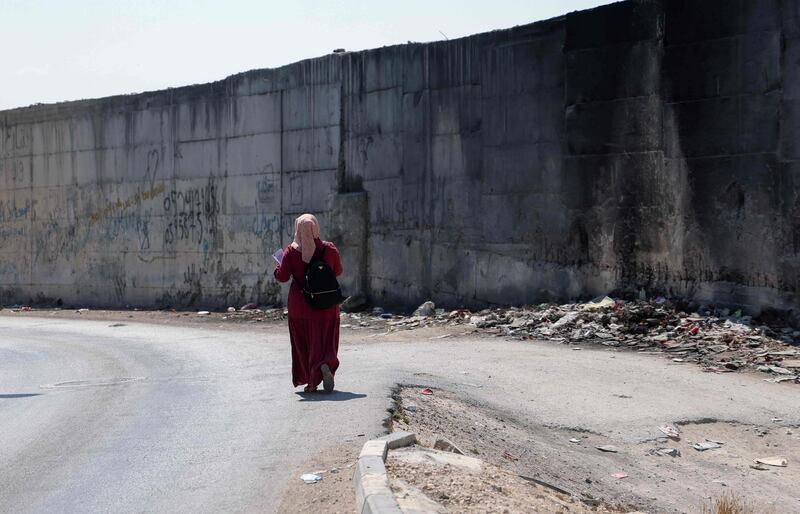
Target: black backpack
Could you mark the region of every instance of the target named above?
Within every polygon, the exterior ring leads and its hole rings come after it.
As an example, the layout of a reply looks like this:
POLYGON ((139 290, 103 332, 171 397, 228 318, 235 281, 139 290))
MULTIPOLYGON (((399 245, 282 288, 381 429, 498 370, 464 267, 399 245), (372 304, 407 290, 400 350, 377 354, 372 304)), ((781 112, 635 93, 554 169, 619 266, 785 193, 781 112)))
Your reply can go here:
POLYGON ((322 251, 312 257, 311 261, 307 264, 305 272, 305 285, 303 293, 310 307, 314 309, 321 310, 329 308, 341 303, 344 299, 337 279, 335 273, 328 263, 324 259, 325 249, 323 246, 322 251))

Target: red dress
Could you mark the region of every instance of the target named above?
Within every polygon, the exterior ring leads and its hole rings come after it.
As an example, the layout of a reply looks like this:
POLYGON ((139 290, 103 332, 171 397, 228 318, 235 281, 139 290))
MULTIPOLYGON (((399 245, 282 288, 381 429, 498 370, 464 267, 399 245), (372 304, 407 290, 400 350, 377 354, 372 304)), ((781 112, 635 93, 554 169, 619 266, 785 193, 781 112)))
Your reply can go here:
MULTIPOLYGON (((339 365, 338 357, 340 312, 338 305, 322 310, 315 310, 308 305, 302 292, 306 265, 302 260, 301 252, 289 245, 285 250, 281 263, 275 268, 274 275, 279 282, 285 282, 293 278, 288 297, 288 322, 290 339, 292 350, 292 371, 294 387, 305 384, 316 386, 322 381, 321 365, 326 363, 334 374, 339 365)), ((337 276, 341 275, 343 271, 338 250, 333 243, 315 239, 317 253, 325 246, 324 260, 331 266, 337 276)))

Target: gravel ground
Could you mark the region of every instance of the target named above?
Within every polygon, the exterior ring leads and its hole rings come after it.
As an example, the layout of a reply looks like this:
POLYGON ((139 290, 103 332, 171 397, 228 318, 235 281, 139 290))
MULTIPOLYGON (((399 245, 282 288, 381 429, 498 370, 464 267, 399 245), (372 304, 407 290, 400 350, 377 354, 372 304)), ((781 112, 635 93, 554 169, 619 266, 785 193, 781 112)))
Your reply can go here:
POLYGON ((285 491, 278 511, 282 514, 306 514, 310 513, 351 514, 355 508, 355 498, 353 482, 353 468, 363 445, 362 441, 331 448, 306 461, 303 465, 294 471, 295 479, 290 481, 285 491), (308 484, 301 480, 301 476, 308 473, 317 474, 324 478, 319 482, 308 484))
POLYGON ((401 496, 410 488, 417 494, 422 494, 442 506, 440 512, 525 514, 530 512, 545 513, 597 513, 620 512, 602 507, 591 507, 576 499, 525 479, 514 473, 495 465, 484 463, 479 471, 448 464, 438 464, 434 462, 413 462, 403 458, 412 448, 390 452, 387 462, 387 471, 396 495, 401 496))
MULTIPOLYGON (((504 480, 520 475, 543 481, 591 504, 597 501, 623 512, 640 510, 648 512, 699 512, 702 505, 686 498, 699 497, 709 501, 731 491, 758 505, 758 512, 800 512, 800 497, 796 485, 800 479, 800 428, 787 426, 777 419, 772 426, 761 427, 707 420, 677 426, 681 439, 660 438, 624 444, 593 433, 541 426, 532 426, 498 412, 487 411, 451 392, 434 390, 432 395, 422 395, 419 387, 403 387, 396 395, 399 407, 394 412, 391 422, 392 429, 414 431, 423 446, 432 446, 441 435, 447 438, 468 455, 480 458, 505 470, 504 480), (755 458, 780 456, 788 459, 788 467, 764 466, 763 470, 752 469, 755 458), (708 439, 722 442, 721 448, 700 452, 688 445, 692 442, 702 442, 708 439), (662 448, 676 448, 680 456, 672 457, 657 453, 662 448), (601 452, 597 447, 614 444, 615 453, 601 452)), ((449 475, 438 475, 430 489, 436 494, 460 498, 451 488, 460 488, 459 483, 449 484, 449 475)), ((493 479, 487 480, 482 494, 491 495, 493 479)), ((431 479, 426 476, 413 483, 426 485, 431 479)), ((475 512, 483 512, 479 503, 475 512)))

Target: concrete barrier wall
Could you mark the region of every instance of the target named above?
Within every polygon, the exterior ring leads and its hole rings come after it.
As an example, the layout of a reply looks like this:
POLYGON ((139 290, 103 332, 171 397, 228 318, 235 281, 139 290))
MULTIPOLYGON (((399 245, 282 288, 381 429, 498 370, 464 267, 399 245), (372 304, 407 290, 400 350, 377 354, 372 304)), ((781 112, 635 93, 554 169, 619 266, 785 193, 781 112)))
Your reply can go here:
POLYGON ((75 305, 228 305, 246 301, 275 302, 282 293, 271 277, 271 252, 290 240, 293 217, 304 210, 318 213, 328 235, 343 249, 347 291, 368 293, 376 303, 412 305, 428 298, 449 306, 560 300, 621 290, 690 295, 707 302, 797 309, 800 286, 800 156, 797 143, 800 54, 800 0, 622 2, 548 21, 455 40, 333 55, 276 69, 248 72, 217 83, 130 96, 19 109, 0 113, 0 238, 1 301, 62 300, 75 305))
POLYGON ((4 301, 57 301, 81 305, 239 305, 245 301, 275 302, 281 290, 272 277, 272 253, 291 239, 293 217, 307 209, 319 213, 324 224, 329 218, 339 165, 340 131, 340 70, 338 58, 321 58, 274 70, 251 72, 216 83, 145 94, 13 110, 0 114, 0 150, 3 174, 0 195, 0 229, 3 239, 0 267, 4 301))
POLYGON ((369 201, 369 290, 382 304, 429 298, 449 304, 518 303, 581 294, 581 286, 567 268, 571 236, 563 201, 564 64, 563 60, 564 22, 556 20, 449 42, 388 48, 349 55, 344 65, 344 125, 345 183, 366 190, 369 201))

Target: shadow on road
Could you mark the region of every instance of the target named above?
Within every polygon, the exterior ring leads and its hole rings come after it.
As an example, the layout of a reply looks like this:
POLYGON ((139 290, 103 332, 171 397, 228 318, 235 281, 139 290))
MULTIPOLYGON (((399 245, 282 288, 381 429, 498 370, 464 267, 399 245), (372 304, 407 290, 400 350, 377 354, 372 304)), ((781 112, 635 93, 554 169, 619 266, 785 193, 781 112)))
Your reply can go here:
POLYGON ((306 401, 345 401, 365 398, 367 394, 356 393, 341 391, 335 391, 329 394, 319 391, 311 393, 301 392, 296 392, 297 395, 301 397, 299 401, 303 402, 306 401))
POLYGON ((42 395, 39 393, 20 393, 16 394, 0 394, 0 399, 8 399, 21 398, 37 396, 42 395))

